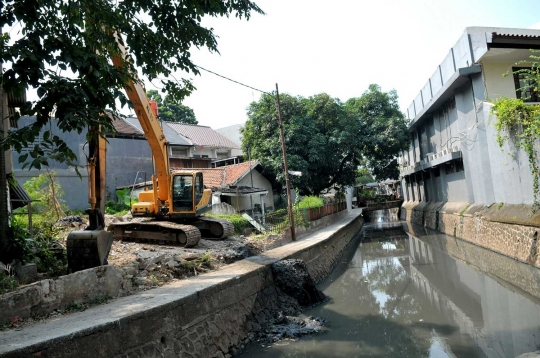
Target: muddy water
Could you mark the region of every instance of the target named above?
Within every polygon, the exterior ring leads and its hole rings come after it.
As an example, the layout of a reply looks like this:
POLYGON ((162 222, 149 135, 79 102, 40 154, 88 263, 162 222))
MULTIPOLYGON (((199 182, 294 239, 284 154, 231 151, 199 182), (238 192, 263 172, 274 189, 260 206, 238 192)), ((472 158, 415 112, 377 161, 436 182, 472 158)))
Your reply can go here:
POLYGON ((316 335, 306 336, 296 341, 284 341, 263 347, 260 341, 248 346, 242 357, 471 357, 515 357, 524 353, 540 350, 540 271, 502 256, 444 235, 437 234, 380 216, 374 218, 375 223, 364 226, 364 239, 320 287, 331 300, 324 304, 304 312, 305 315, 321 316, 329 321, 327 332, 316 335))

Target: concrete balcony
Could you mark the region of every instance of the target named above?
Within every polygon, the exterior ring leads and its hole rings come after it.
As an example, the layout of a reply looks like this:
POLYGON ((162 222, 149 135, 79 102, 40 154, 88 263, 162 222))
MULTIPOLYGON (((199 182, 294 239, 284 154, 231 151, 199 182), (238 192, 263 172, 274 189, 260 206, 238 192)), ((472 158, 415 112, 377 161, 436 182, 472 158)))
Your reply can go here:
POLYGON ((461 150, 457 147, 453 147, 451 148, 445 149, 435 154, 429 154, 426 158, 421 161, 417 162, 413 165, 402 167, 400 169, 400 178, 423 170, 427 170, 433 168, 450 161, 461 158, 462 154, 461 150))

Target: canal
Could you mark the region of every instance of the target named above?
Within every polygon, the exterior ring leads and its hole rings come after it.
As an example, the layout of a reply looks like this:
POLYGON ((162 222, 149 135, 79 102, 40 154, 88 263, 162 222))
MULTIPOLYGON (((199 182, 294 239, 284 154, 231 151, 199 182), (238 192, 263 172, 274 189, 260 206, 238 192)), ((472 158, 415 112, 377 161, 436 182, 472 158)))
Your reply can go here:
POLYGON ((247 347, 241 357, 426 357, 515 357, 525 353, 540 350, 540 270, 457 239, 405 223, 380 212, 373 215, 373 223, 365 224, 358 244, 319 287, 331 300, 303 312, 304 316, 320 316, 328 321, 327 330, 316 335, 305 336, 296 341, 283 341, 274 343, 256 342, 247 347))

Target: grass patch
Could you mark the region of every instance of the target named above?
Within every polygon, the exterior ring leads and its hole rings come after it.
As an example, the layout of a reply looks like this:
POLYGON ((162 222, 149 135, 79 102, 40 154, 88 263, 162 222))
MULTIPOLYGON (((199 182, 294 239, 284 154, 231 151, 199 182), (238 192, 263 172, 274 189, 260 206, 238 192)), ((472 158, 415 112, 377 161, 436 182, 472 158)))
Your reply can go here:
POLYGON ((314 196, 308 196, 304 198, 297 204, 297 208, 319 208, 323 206, 324 204, 323 200, 321 198, 314 196))
POLYGON ((497 208, 500 210, 504 205, 504 204, 502 201, 500 204, 499 202, 497 208))
POLYGON ((462 215, 467 211, 470 206, 469 203, 467 206, 462 209, 459 213, 460 216, 464 216, 462 215))

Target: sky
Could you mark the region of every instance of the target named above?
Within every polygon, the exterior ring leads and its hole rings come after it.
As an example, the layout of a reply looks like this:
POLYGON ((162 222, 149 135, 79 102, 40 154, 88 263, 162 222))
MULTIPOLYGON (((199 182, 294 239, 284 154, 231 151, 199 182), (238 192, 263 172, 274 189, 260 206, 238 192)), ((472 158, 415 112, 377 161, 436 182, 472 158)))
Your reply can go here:
MULTIPOLYGON (((324 92, 343 101, 353 97, 359 97, 373 83, 379 84, 384 91, 397 90, 400 107, 405 111, 467 26, 482 26, 528 28, 533 26, 540 29, 540 2, 536 0, 388 0, 381 1, 351 0, 323 1, 319 0, 254 0, 267 15, 254 14, 249 21, 232 17, 203 19, 203 26, 212 27, 218 38, 219 54, 203 49, 192 49, 192 59, 198 65, 261 90, 271 92, 278 82, 280 92, 307 97, 324 92)), ((182 102, 193 109, 200 124, 217 129, 231 125, 244 123, 247 119, 246 109, 251 102, 259 99, 260 93, 202 71, 200 76, 189 74, 197 90, 182 102)), ((158 89, 148 82, 147 89, 158 89)))

